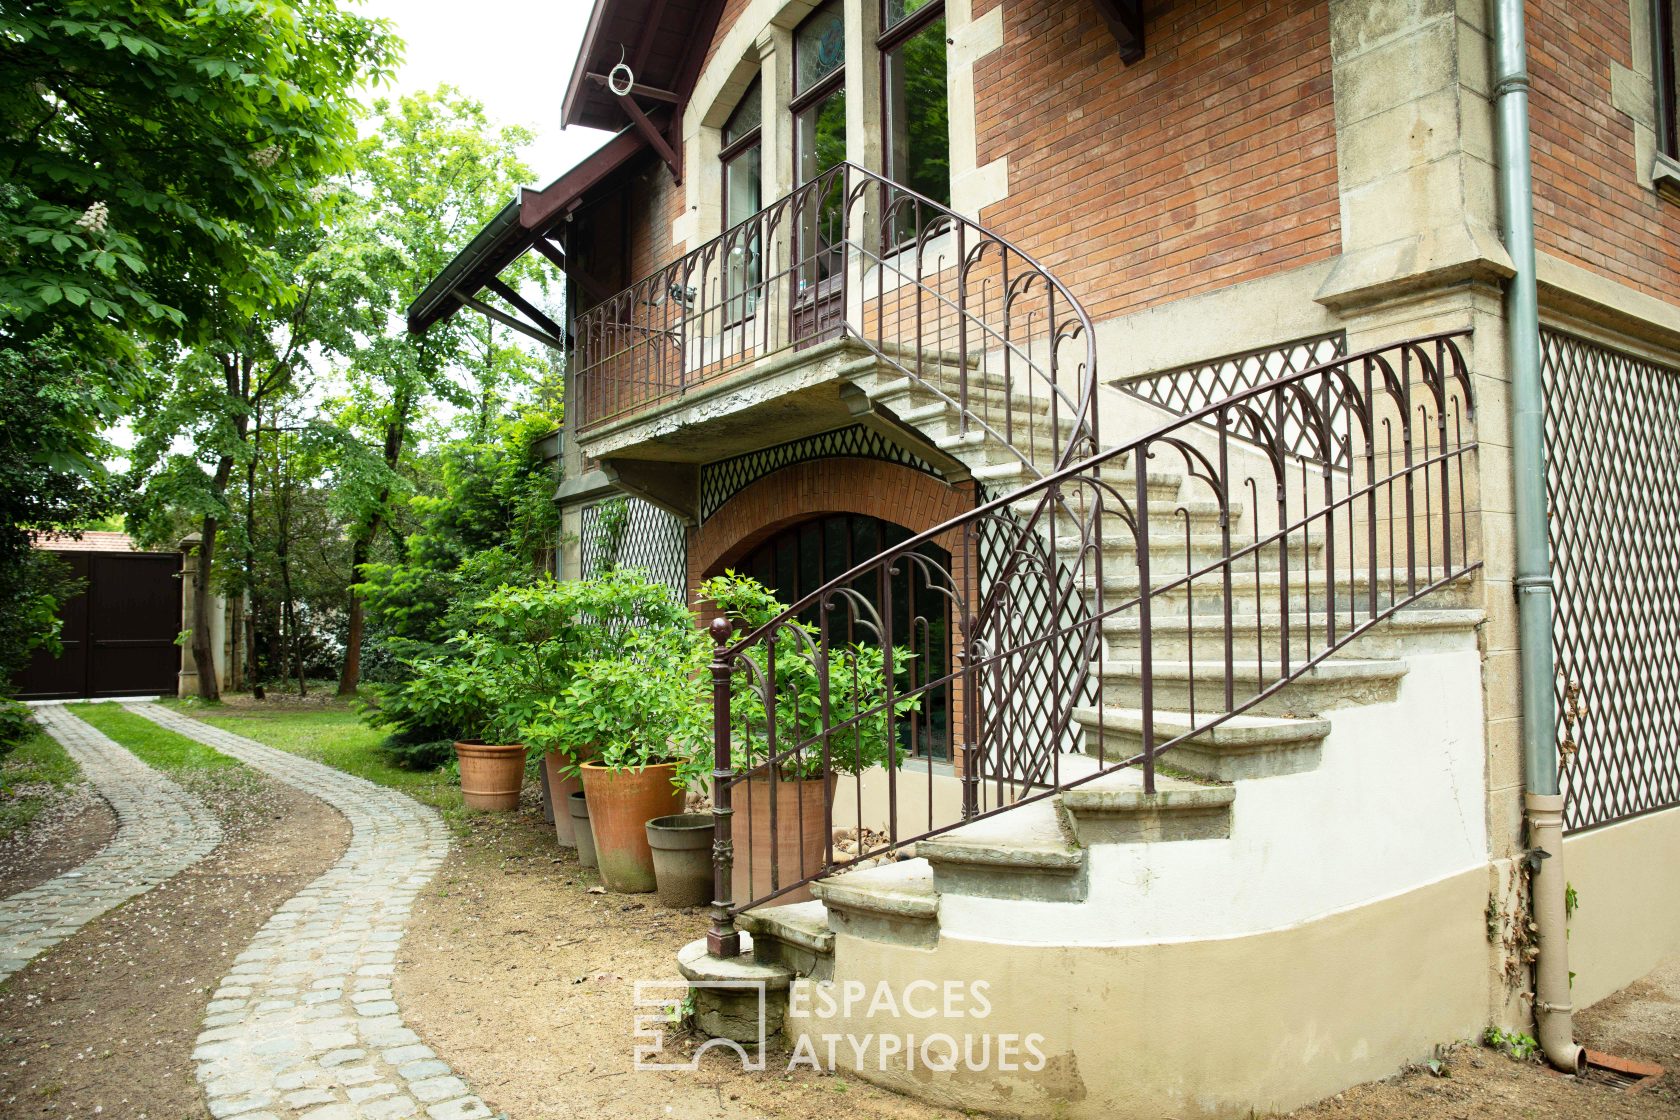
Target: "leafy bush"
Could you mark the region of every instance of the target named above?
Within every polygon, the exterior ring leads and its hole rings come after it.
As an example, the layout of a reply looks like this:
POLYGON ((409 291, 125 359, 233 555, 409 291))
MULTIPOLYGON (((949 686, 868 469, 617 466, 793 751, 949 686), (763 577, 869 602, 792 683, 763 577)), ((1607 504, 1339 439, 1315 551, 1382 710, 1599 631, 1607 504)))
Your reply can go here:
POLYGON ((19 745, 34 732, 35 726, 33 718, 28 707, 18 702, 6 699, 0 699, 0 757, 4 756, 19 745))
POLYGON ((553 730, 553 706, 582 666, 656 659, 662 669, 671 663, 689 664, 688 649, 704 649, 690 610, 639 571, 613 571, 591 580, 558 582, 546 577, 531 586, 503 586, 476 602, 465 613, 466 625, 447 641, 439 654, 408 659, 409 680, 382 692, 373 720, 417 742, 440 739, 480 739, 493 742, 525 742, 534 755, 565 748, 553 730))
POLYGON ((453 739, 429 739, 412 732, 398 732, 386 737, 379 745, 379 751, 394 765, 402 769, 419 772, 432 771, 448 763, 453 756, 453 739))
MULTIPOLYGON (((774 688, 771 693, 760 682, 770 681, 768 648, 761 642, 749 648, 746 655, 755 670, 735 675, 731 696, 731 716, 737 731, 733 746, 733 763, 738 771, 763 766, 768 758, 768 698, 774 701, 777 753, 804 746, 797 755, 781 760, 776 767, 783 781, 821 776, 826 742, 829 770, 855 774, 890 761, 902 766, 906 751, 889 752, 887 681, 883 650, 855 643, 830 646, 826 653, 828 673, 828 705, 826 722, 822 702, 822 653, 815 628, 791 617, 776 628, 774 688)), ((751 579, 729 571, 702 584, 698 593, 740 626, 756 630, 787 610, 765 587, 751 579)), ((898 692, 909 688, 909 667, 914 656, 908 649, 893 648, 894 678, 898 692)), ((908 716, 922 706, 922 695, 894 700, 890 707, 896 717, 908 716)))

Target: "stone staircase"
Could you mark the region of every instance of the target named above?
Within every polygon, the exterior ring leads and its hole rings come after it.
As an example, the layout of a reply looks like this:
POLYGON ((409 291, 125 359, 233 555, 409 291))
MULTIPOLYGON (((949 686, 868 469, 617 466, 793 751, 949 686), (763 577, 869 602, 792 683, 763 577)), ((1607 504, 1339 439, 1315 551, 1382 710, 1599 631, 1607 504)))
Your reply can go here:
MULTIPOLYGON (((1337 723, 1329 714, 1364 708, 1398 709, 1412 658, 1471 643, 1482 613, 1471 609, 1468 575, 1367 630, 1303 672, 1298 666, 1325 650, 1329 579, 1320 535, 1296 533, 1286 572, 1273 549, 1233 573, 1231 684, 1239 705, 1278 680, 1284 644, 1288 643, 1291 679, 1228 719, 1173 746, 1160 760, 1154 793, 1146 793, 1135 767, 1091 778, 1102 766, 1141 753, 1143 740, 1141 625, 1134 611, 1106 620, 1102 653, 1089 667, 1100 699, 1073 712, 1083 732, 1083 751, 1058 757, 1059 785, 1089 779, 916 843, 900 860, 831 875, 812 884, 813 902, 760 908, 739 916, 755 962, 770 976, 827 979, 835 975, 836 935, 912 947, 932 947, 941 939, 941 917, 955 901, 998 916, 997 938, 1009 941, 1007 904, 1047 907, 1079 926, 1077 912, 1102 891, 1108 905, 1125 904, 1130 884, 1103 881, 1094 865, 1143 860, 1144 847, 1232 844, 1234 829, 1292 829, 1299 821, 1254 819, 1239 813, 1240 799, 1257 784, 1288 780, 1317 771, 1337 723), (1278 609, 1288 577, 1287 611, 1278 609)), ((876 410, 960 461, 992 493, 1007 493, 1053 469, 1052 428, 1065 443, 1073 427, 1064 415, 1052 423, 1046 401, 1015 395, 998 379, 971 381, 969 410, 1001 432, 1008 416, 1019 436, 1011 444, 974 425, 964 433, 954 404, 882 362, 851 377, 876 410)), ((1224 581, 1215 575, 1153 599, 1152 685, 1156 744, 1185 735, 1225 708, 1224 581)), ((1147 474, 1153 580, 1224 556, 1218 504, 1190 496, 1180 476, 1166 470, 1147 474)), ((1137 593, 1136 545, 1128 532, 1102 540, 1103 577, 1085 580, 1081 589, 1089 605, 1119 602, 1137 593)), ((1370 577, 1343 575, 1334 583, 1335 601, 1345 619, 1351 595, 1364 608, 1373 589, 1370 577)), ((1403 577, 1378 572, 1374 590, 1381 605, 1410 594, 1403 577)), ((1078 554, 1079 542, 1064 525, 1043 527, 1053 549, 1065 559, 1078 554)), ((956 365, 930 362, 926 376, 955 397, 956 365)), ((1251 512, 1234 505, 1231 517, 1234 548, 1249 540, 1251 512)), ((705 981, 709 967, 689 956, 682 966, 691 979, 705 981)), ((1324 843, 1358 843, 1359 837, 1325 836, 1324 843)), ((1233 857, 1232 875, 1246 873, 1233 857)))

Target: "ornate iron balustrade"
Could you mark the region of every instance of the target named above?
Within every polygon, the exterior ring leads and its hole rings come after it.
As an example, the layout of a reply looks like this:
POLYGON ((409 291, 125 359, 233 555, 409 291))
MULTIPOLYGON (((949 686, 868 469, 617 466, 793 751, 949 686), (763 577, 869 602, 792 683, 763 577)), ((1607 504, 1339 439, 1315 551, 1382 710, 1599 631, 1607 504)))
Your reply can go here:
POLYGON ((960 411, 961 431, 985 430, 999 438, 1038 474, 1093 453, 1098 445, 1093 402, 1097 366, 1089 317, 1062 285, 1031 257, 976 223, 875 173, 843 162, 723 234, 577 317, 576 381, 580 431, 589 432, 712 387, 770 358, 847 336, 960 411))
POLYGON ((1069 465, 859 564, 737 640, 727 619, 713 623, 715 902, 708 942, 717 956, 739 952, 736 914, 955 827, 1127 769, 1149 793, 1172 750, 1273 696, 1398 610, 1476 570, 1465 461, 1475 450, 1470 378, 1454 332, 1408 340, 1274 378, 1182 417, 1135 441, 1069 465), (927 698, 939 691, 950 698, 957 759, 949 776, 919 762, 903 769, 899 724, 917 719, 927 698), (900 618, 889 593, 895 573, 912 566, 945 607, 900 618), (936 677, 913 667, 936 640, 950 643, 949 672, 936 677), (869 687, 871 660, 846 643, 862 632, 879 654, 879 689, 869 687), (739 817, 758 835, 736 853, 739 817), (858 828, 856 843, 836 844, 835 825, 858 828), (929 559, 929 543, 951 553, 949 568, 929 559), (811 838, 767 843, 768 834, 811 838))

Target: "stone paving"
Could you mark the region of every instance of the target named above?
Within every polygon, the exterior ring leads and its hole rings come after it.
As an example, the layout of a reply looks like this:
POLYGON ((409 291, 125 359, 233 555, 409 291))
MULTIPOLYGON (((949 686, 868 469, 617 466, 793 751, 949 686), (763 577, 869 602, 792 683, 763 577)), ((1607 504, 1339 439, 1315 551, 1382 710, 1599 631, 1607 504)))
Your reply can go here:
POLYGON ((45 882, 0 901, 0 979, 10 976, 34 957, 67 938, 111 908, 147 892, 210 853, 221 841, 221 829, 215 816, 196 797, 60 705, 43 705, 33 710, 38 723, 65 748, 90 783, 114 810, 118 824, 111 841, 86 862, 45 882))
POLYGON ((279 909, 236 960, 211 1001, 194 1056, 212 1115, 250 1120, 429 1117, 433 1120, 465 1120, 492 1115, 487 1106, 404 1024, 390 986, 397 952, 414 897, 431 878, 448 852, 448 834, 438 814, 403 794, 225 731, 153 704, 135 704, 130 709, 171 730, 198 740, 340 810, 353 828, 349 848, 334 866, 279 909))

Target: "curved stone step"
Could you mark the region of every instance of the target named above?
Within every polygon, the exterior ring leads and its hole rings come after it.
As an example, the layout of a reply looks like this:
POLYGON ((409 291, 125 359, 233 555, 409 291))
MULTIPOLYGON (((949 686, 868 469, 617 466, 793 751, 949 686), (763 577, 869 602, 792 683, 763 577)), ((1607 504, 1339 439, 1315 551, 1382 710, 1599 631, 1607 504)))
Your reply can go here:
POLYGON ((834 931, 829 927, 827 907, 822 902, 814 900, 800 903, 757 908, 740 914, 736 921, 737 928, 752 935, 753 953, 757 962, 789 968, 795 975, 821 980, 832 975, 834 931))
POLYGON ((1072 902, 1082 900, 1086 892, 1086 854, 1070 834, 1049 797, 972 821, 954 830, 917 842, 916 851, 933 869, 935 886, 943 894, 1072 902))
MULTIPOLYGON (((1226 782, 1301 773, 1318 767, 1323 742, 1331 729, 1328 720, 1241 714, 1204 729, 1178 743, 1160 757, 1160 763, 1170 769, 1221 782, 1226 782)), ((1143 751, 1144 714, 1137 708, 1077 707, 1073 716, 1086 729, 1086 750, 1094 752, 1100 742, 1104 757, 1111 761, 1135 757, 1143 751)), ((1194 722, 1187 713, 1157 709, 1152 720, 1157 748, 1189 733, 1207 722, 1207 716, 1194 722)))
POLYGON ((1196 782, 1157 773, 1153 793, 1144 790, 1142 771, 1128 767, 1062 791, 1057 799, 1072 831, 1081 844, 1126 844, 1223 839, 1230 837, 1235 790, 1234 786, 1196 782))
POLYGON ((925 859, 915 858, 839 874, 811 882, 811 894, 826 906, 830 928, 837 932, 872 940, 930 948, 937 941, 939 896, 931 867, 925 859))
MULTIPOLYGON (((1345 634, 1364 619, 1349 620, 1344 611, 1338 611, 1338 640, 1345 643, 1336 655, 1357 658, 1396 658, 1412 653, 1437 651, 1450 646, 1456 639, 1472 634, 1486 616, 1481 610, 1408 608, 1372 625, 1357 637, 1346 639, 1345 634)), ((1152 647, 1154 655, 1172 660, 1187 660, 1192 643, 1199 660, 1222 653, 1226 627, 1223 613, 1203 612, 1187 615, 1155 616, 1152 647)), ((1283 648, 1282 613, 1274 611, 1257 615, 1251 611, 1234 613, 1230 625, 1235 655, 1251 659, 1276 657, 1283 648)), ((1327 622, 1322 612, 1295 611, 1288 614, 1291 657, 1305 659, 1309 635, 1314 653, 1324 650, 1327 622)), ((1103 626, 1111 657, 1136 658, 1140 645, 1142 627, 1134 611, 1105 619, 1103 626)))
MULTIPOLYGON (((1393 702, 1408 667, 1404 659, 1362 660, 1331 658, 1303 671, 1292 665, 1293 680, 1247 709, 1252 715, 1305 716, 1345 707, 1393 702)), ((1204 716, 1224 711, 1224 692, 1227 670, 1222 660, 1194 663, 1156 659, 1151 664, 1153 709, 1197 713, 1204 716)), ((1112 659, 1093 670, 1101 682, 1105 704, 1123 708, 1142 707, 1142 662, 1112 659)), ((1229 668, 1236 702, 1240 705, 1283 676, 1280 660, 1234 662, 1229 668)))
MULTIPOLYGON (((1409 598, 1412 590, 1404 573, 1379 572, 1374 582, 1366 569, 1351 576, 1344 570, 1335 571, 1337 614, 1345 613, 1351 601, 1360 609, 1368 607, 1370 586, 1375 582, 1379 609, 1387 609, 1395 600, 1409 598)), ((1267 568, 1264 558, 1257 578, 1251 557, 1236 561, 1232 575, 1233 609, 1253 608, 1257 601, 1262 609, 1275 610, 1283 596, 1283 574, 1275 563, 1267 568)), ((1223 577, 1220 572, 1211 572, 1185 585, 1157 591, 1153 600, 1158 613, 1184 614, 1188 605, 1197 611, 1224 611, 1223 577)), ((1297 555, 1292 555, 1288 576, 1289 600, 1292 610, 1304 610, 1308 604, 1321 618, 1329 600, 1325 590, 1330 573, 1317 563, 1309 570, 1297 564, 1297 555)), ((1473 609, 1471 595, 1474 571, 1457 575, 1418 603, 1433 609, 1473 609)), ((1114 573, 1104 572, 1103 584, 1105 602, 1111 607, 1135 598, 1140 587, 1135 564, 1116 565, 1114 573)), ((1420 570, 1416 584, 1420 590, 1438 578, 1438 572, 1420 570)), ((1088 602, 1094 597, 1094 581, 1087 576, 1081 578, 1081 590, 1088 602)), ((1159 588, 1166 580, 1152 577, 1152 585, 1159 588)))

